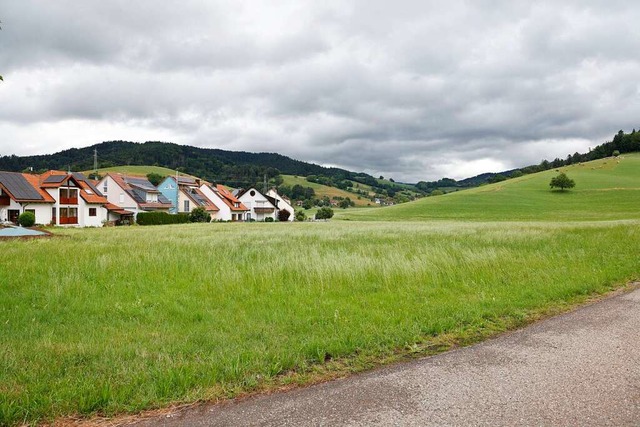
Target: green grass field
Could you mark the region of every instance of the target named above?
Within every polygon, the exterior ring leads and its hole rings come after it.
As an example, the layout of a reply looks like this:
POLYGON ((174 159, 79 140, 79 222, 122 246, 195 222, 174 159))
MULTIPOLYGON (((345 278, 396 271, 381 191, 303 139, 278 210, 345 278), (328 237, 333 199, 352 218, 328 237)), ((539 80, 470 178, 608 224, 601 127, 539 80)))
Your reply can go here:
POLYGON ((119 228, 54 230, 57 236, 49 239, 0 241, 0 425, 35 423, 65 417, 113 416, 182 402, 233 397, 247 392, 312 381, 364 369, 411 355, 422 355, 478 340, 555 312, 640 278, 640 221, 637 212, 638 156, 627 156, 621 162, 570 167, 567 173, 578 182, 576 189, 564 194, 550 193, 547 186, 552 172, 388 208, 339 211, 348 221, 305 223, 223 223, 119 228), (573 197, 561 210, 545 206, 552 199, 573 197), (488 202, 490 194, 498 195, 506 206, 488 202), (425 207, 434 207, 438 214, 423 214, 425 207), (392 221, 372 221, 374 213, 392 221), (361 215, 369 221, 353 221, 361 215))
POLYGON ((576 181, 576 188, 564 192, 550 191, 549 182, 558 172, 551 170, 476 188, 434 197, 425 198, 415 202, 398 205, 373 212, 360 211, 341 212, 339 218, 357 220, 415 221, 449 219, 479 221, 512 221, 527 220, 562 221, 585 220, 609 220, 633 218, 640 218, 640 154, 630 154, 618 159, 610 158, 582 164, 559 168, 576 181))
MULTIPOLYGON (((133 175, 144 176, 151 173, 156 173, 160 175, 167 176, 176 176, 176 171, 171 169, 157 166, 137 166, 118 166, 98 169, 98 174, 104 174, 108 172, 114 172, 125 173, 133 175)), ((90 171, 84 171, 83 173, 87 175, 93 173, 91 169, 90 171)), ((187 174, 181 173, 181 175, 189 175, 187 174)))

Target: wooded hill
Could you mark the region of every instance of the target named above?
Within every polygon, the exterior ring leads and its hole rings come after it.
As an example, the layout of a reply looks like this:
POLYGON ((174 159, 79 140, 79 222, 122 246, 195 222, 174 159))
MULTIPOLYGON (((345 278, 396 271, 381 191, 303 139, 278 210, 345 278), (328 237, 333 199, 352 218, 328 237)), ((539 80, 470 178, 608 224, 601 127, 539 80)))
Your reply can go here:
POLYGON ((223 183, 236 187, 252 186, 262 182, 265 174, 269 180, 280 174, 309 177, 309 181, 346 189, 350 181, 371 186, 375 191, 392 196, 397 192, 407 190, 407 186, 418 194, 427 194, 436 189, 448 191, 473 187, 514 177, 577 163, 599 159, 610 156, 615 152, 623 153, 640 151, 640 133, 634 130, 630 133, 618 132, 611 141, 598 145, 587 153, 575 153, 564 159, 544 160, 539 164, 499 173, 486 173, 459 181, 447 178, 429 182, 421 181, 414 185, 378 179, 365 173, 357 173, 338 168, 329 168, 297 160, 275 153, 255 153, 195 147, 162 142, 137 143, 125 141, 110 141, 83 148, 65 150, 54 154, 30 156, 0 156, 0 171, 22 171, 28 168, 38 171, 53 169, 80 171, 92 169, 94 148, 98 150, 98 168, 128 165, 151 165, 165 167, 203 178, 209 181, 223 183))
POLYGON ((344 179, 367 174, 358 174, 338 168, 326 168, 315 164, 299 161, 276 153, 255 153, 203 148, 160 142, 137 143, 125 141, 110 141, 79 149, 74 148, 47 155, 26 156, 22 157, 13 155, 0 157, 0 170, 11 171, 21 171, 27 168, 38 170, 56 169, 77 171, 92 170, 94 149, 98 150, 98 169, 126 165, 153 165, 181 171, 191 175, 198 176, 212 182, 219 182, 234 186, 246 186, 261 182, 265 173, 269 179, 279 174, 287 174, 303 176, 320 175, 344 179))

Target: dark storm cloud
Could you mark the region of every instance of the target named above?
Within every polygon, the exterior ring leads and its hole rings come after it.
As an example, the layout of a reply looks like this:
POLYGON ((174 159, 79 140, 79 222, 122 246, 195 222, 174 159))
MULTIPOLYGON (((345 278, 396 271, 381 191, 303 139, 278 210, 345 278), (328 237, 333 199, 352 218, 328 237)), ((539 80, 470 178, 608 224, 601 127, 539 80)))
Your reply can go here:
POLYGON ((109 139, 166 140, 206 147, 278 152, 297 158, 412 181, 450 176, 460 178, 489 170, 507 169, 540 161, 544 157, 562 157, 602 142, 619 129, 637 128, 640 109, 640 62, 633 57, 640 47, 640 6, 622 1, 525 2, 357 1, 346 2, 264 1, 213 2, 33 1, 14 2, 1 10, 0 62, 5 81, 0 87, 0 152, 21 154, 50 152, 109 139))

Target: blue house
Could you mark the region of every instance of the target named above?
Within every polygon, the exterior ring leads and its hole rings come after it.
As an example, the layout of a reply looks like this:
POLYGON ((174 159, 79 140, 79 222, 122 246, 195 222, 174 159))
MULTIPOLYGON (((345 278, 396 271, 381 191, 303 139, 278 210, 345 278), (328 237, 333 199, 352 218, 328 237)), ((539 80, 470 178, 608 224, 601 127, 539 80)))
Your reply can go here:
POLYGON ((188 213, 198 207, 204 208, 214 219, 219 209, 212 201, 205 196, 199 188, 201 184, 201 180, 196 178, 185 176, 180 176, 176 177, 170 176, 164 179, 157 187, 160 192, 171 202, 172 207, 169 213, 188 213))

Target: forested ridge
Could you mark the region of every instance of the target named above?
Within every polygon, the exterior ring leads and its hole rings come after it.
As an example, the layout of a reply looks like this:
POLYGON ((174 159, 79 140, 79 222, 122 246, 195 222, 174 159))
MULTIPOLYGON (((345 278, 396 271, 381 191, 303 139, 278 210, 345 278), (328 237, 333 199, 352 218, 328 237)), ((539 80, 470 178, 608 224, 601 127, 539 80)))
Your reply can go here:
MULTIPOLYGON (((0 171, 22 171, 28 168, 38 171, 57 169, 79 171, 92 169, 94 149, 98 152, 98 168, 127 165, 155 165, 177 170, 200 177, 212 182, 218 182, 233 186, 249 186, 261 182, 265 174, 270 179, 280 174, 310 177, 310 181, 324 183, 338 187, 349 185, 347 181, 362 183, 385 190, 398 190, 395 183, 382 182, 365 173, 353 172, 338 168, 329 168, 293 159, 277 153, 256 153, 205 148, 151 141, 143 143, 123 141, 109 141, 84 148, 73 148, 52 154, 29 156, 4 155, 0 157, 0 171)), ((486 173, 458 181, 448 178, 428 182, 420 181, 414 186, 418 192, 429 193, 436 189, 467 188, 576 163, 599 159, 617 154, 640 151, 640 133, 635 130, 627 134, 621 130, 609 141, 590 149, 587 153, 571 153, 565 158, 546 159, 537 164, 498 173, 486 173)))

